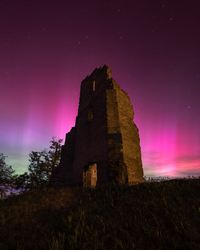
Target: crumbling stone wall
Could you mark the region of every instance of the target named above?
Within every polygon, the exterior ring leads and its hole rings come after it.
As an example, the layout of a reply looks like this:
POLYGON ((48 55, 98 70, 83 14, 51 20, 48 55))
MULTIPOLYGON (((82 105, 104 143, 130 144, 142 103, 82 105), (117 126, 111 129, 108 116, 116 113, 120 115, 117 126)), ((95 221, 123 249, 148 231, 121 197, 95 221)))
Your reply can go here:
POLYGON ((111 70, 106 64, 104 67, 96 68, 91 75, 89 75, 81 82, 81 87, 78 114, 76 118, 76 124, 66 136, 65 144, 62 148, 62 152, 60 166, 53 172, 51 184, 55 186, 83 185, 86 178, 86 169, 90 169, 95 164, 97 179, 90 181, 99 185, 109 182, 124 183, 130 184, 135 183, 144 182, 141 155, 140 141, 137 127, 133 121, 134 114, 130 99, 125 91, 123 91, 111 76, 111 70))

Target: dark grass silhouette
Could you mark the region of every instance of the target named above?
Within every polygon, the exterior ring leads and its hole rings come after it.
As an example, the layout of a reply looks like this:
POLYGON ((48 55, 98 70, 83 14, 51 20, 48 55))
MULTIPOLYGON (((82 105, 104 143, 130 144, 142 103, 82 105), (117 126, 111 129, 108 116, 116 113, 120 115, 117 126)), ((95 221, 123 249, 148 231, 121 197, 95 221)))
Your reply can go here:
POLYGON ((73 188, 48 188, 45 190, 28 191, 22 194, 5 199, 0 201, 0 249, 50 249, 54 250, 71 249, 165 249, 200 249, 200 177, 194 178, 169 180, 163 179, 159 182, 155 181, 150 181, 132 186, 110 184, 100 188, 91 189, 73 188))

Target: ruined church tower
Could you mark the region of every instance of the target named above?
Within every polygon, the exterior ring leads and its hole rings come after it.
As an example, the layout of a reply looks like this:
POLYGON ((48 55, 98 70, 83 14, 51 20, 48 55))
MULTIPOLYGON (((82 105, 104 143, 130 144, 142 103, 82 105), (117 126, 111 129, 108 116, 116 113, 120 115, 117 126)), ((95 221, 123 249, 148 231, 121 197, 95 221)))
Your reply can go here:
POLYGON ((53 171, 51 183, 52 186, 98 186, 113 181, 117 183, 126 183, 130 185, 136 183, 144 182, 141 155, 140 141, 137 127, 133 121, 134 112, 129 97, 125 91, 121 89, 114 79, 111 78, 111 69, 106 65, 96 69, 82 81, 81 86, 78 113, 75 126, 66 135, 65 143, 62 147, 61 161, 59 167, 53 171))

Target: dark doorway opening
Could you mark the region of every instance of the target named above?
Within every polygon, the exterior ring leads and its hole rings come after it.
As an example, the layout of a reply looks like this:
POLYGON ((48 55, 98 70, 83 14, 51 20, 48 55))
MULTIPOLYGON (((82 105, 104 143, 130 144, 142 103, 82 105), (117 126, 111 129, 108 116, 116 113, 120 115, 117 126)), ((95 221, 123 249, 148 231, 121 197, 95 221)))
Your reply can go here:
POLYGON ((83 187, 96 187, 97 179, 97 164, 95 163, 90 164, 86 165, 83 169, 83 187))

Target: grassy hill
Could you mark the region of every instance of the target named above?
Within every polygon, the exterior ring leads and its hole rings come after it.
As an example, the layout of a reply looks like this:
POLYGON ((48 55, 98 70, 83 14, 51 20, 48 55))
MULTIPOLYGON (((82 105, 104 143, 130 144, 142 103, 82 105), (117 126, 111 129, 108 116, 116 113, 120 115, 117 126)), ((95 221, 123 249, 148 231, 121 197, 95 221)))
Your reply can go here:
POLYGON ((0 249, 22 249, 26 250, 37 249, 57 250, 68 249, 142 249, 146 250, 157 249, 193 249, 200 249, 200 176, 199 178, 183 179, 155 182, 148 182, 133 186, 119 185, 108 185, 102 188, 88 189, 83 190, 80 188, 61 188, 63 189, 49 188, 45 190, 28 191, 22 194, 5 199, 0 201, 0 249))

